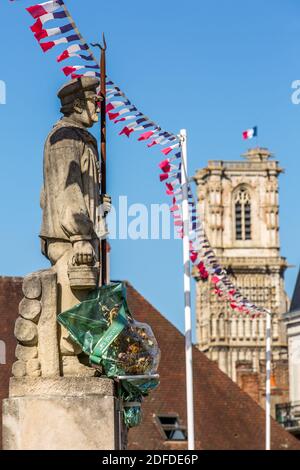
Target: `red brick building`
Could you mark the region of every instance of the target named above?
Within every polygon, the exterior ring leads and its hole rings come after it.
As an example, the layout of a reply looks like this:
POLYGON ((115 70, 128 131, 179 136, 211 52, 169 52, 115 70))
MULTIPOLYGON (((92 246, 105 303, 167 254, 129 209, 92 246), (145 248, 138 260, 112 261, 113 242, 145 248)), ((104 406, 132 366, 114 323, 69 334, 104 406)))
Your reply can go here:
MULTIPOLYGON (((186 430, 184 336, 129 284, 128 293, 128 302, 132 312, 137 320, 149 323, 152 327, 159 343, 162 354, 160 367, 161 383, 159 388, 146 399, 143 408, 144 419, 141 426, 129 431, 129 448, 149 450, 164 449, 187 449, 186 430)), ((264 429, 265 419, 263 410, 219 369, 217 365, 209 360, 195 347, 193 351, 194 363, 195 430, 196 440, 196 448, 205 450, 226 449, 236 450, 245 449, 264 449, 264 429)), ((15 341, 13 335, 14 322, 18 312, 18 304, 22 296, 20 278, 0 278, 0 339, 6 343, 6 365, 0 365, 0 399, 5 398, 8 393, 8 383, 11 365, 14 359, 15 341)), ((300 449, 300 443, 276 423, 272 422, 272 449, 300 449)))
MULTIPOLYGON (((0 358, 0 413, 2 418, 2 399, 7 397, 8 391, 9 378, 11 375, 11 369, 12 365, 15 360, 15 355, 16 341, 13 334, 14 328, 14 323, 18 315, 18 305, 22 297, 22 278, 10 277, 0 277, 0 341, 3 346, 0 358)), ((0 420, 0 447, 1 449, 2 437, 2 420, 0 420)))
MULTIPOLYGON (((243 390, 250 395, 252 399, 258 403, 263 409, 265 406, 266 365, 265 361, 259 361, 259 371, 253 371, 253 364, 249 361, 240 361, 236 363, 237 373, 237 383, 240 387, 243 390)), ((274 418, 276 415, 276 405, 289 402, 289 375, 288 360, 282 359, 272 363, 271 386, 271 413, 274 418)))

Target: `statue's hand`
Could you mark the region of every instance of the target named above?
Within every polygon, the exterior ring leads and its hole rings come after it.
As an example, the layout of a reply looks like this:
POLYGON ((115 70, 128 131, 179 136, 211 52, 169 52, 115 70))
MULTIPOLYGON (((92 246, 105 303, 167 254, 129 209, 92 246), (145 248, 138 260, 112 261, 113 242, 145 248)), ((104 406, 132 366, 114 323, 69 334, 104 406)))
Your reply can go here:
POLYGON ((101 205, 102 211, 105 217, 111 210, 112 202, 112 201, 110 196, 106 194, 102 196, 101 197, 101 205))
POLYGON ((72 264, 75 265, 86 265, 93 266, 95 263, 96 255, 95 257, 95 252, 92 245, 89 241, 78 241, 73 244, 73 251, 72 264))

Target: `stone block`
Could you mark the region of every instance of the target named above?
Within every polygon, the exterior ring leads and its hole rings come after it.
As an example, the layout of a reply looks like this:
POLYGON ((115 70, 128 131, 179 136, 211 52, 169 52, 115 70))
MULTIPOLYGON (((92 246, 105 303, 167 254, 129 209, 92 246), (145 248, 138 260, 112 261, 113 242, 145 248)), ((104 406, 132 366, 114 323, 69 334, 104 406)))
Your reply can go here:
POLYGON ((12 379, 10 385, 10 398, 3 401, 3 450, 116 450, 120 448, 120 442, 125 441, 119 437, 119 422, 118 401, 115 396, 115 388, 112 380, 99 378, 66 378, 62 377, 57 379, 28 378, 20 379, 12 379))
POLYGON ((28 275, 24 278, 24 279, 22 288, 24 296, 28 299, 36 299, 40 297, 41 296, 42 288, 39 273, 33 273, 28 275))
POLYGON ((20 317, 16 320, 15 327, 15 331, 14 329, 15 336, 18 340, 19 341, 25 345, 36 345, 38 341, 38 332, 37 328, 35 324, 29 320, 26 320, 20 317))
POLYGON ((15 362, 12 367, 12 374, 15 376, 13 377, 19 378, 24 377, 26 374, 26 362, 22 361, 23 360, 19 360, 15 362))
POLYGON ((36 322, 41 312, 41 304, 39 300, 32 300, 25 298, 23 298, 19 305, 19 314, 25 319, 30 320, 36 322))
POLYGON ((36 346, 24 346, 20 344, 18 344, 16 348, 16 353, 15 351, 16 358, 25 362, 31 359, 36 359, 38 356, 38 350, 36 346))
POLYGON ((56 273, 50 269, 41 273, 42 291, 42 297, 41 301, 42 305, 42 309, 38 325, 39 351, 39 358, 41 366, 42 375, 45 377, 55 377, 60 375, 59 364, 58 336, 57 321, 57 280, 56 273))
POLYGON ((27 361, 26 366, 26 372, 29 377, 37 377, 41 376, 41 368, 40 363, 38 359, 31 359, 27 361))

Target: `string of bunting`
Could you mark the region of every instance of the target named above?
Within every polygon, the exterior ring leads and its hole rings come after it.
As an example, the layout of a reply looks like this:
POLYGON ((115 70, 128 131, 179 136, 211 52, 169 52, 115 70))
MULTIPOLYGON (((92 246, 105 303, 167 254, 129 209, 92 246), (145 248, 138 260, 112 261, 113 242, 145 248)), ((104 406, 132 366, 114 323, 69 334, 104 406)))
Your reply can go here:
POLYGON ((51 50, 55 47, 64 44, 71 44, 64 51, 57 56, 57 62, 62 62, 68 59, 78 58, 80 62, 79 65, 67 65, 61 69, 66 76, 70 76, 73 79, 84 75, 100 78, 100 67, 93 53, 88 44, 83 38, 63 0, 51 0, 44 3, 31 6, 25 9, 36 21, 30 28, 43 51, 45 53, 51 50), (49 28, 49 23, 54 20, 59 24, 62 19, 65 24, 49 28), (57 36, 62 36, 51 40, 48 39, 57 36))
MULTIPOLYGON (((182 200, 181 172, 186 170, 182 167, 183 163, 181 149, 180 137, 164 130, 156 123, 143 114, 138 109, 112 80, 107 79, 107 104, 106 111, 110 120, 117 124, 127 122, 118 134, 129 136, 136 131, 144 131, 138 136, 138 141, 147 141, 148 148, 158 145, 165 147, 160 151, 168 158, 160 162, 159 166, 162 171, 160 175, 160 181, 165 183, 167 193, 172 199, 170 210, 177 228, 179 236, 183 237, 182 200)), ((229 279, 226 270, 222 268, 210 244, 198 214, 196 203, 189 182, 188 185, 189 221, 190 259, 198 271, 201 278, 206 281, 210 279, 214 287, 214 291, 219 298, 229 301, 231 308, 236 311, 245 313, 253 317, 269 312, 258 307, 245 298, 229 279)))
MULTIPOLYGON (((143 113, 129 100, 125 94, 111 79, 107 78, 107 101, 106 112, 109 120, 116 124, 124 124, 118 134, 130 137, 133 133, 138 133, 137 141, 146 143, 148 148, 160 146, 165 159, 158 164, 161 171, 159 178, 161 182, 165 184, 167 195, 171 197, 170 211, 179 236, 183 238, 182 201, 183 197, 181 183, 182 170, 186 171, 183 165, 180 136, 174 134, 165 130, 143 113)), ((63 73, 72 79, 84 76, 100 77, 100 66, 88 44, 81 34, 63 0, 52 0, 26 8, 35 21, 31 29, 40 46, 45 53, 57 46, 65 44, 71 44, 56 57, 58 63, 75 58, 79 60, 79 64, 73 65, 67 65, 62 68, 63 73), (47 27, 52 20, 56 23, 65 22, 59 26, 47 27)), ((269 313, 264 309, 258 307, 245 298, 230 280, 226 271, 220 264, 210 244, 198 214, 196 202, 188 182, 189 224, 190 259, 204 282, 210 280, 214 287, 215 294, 220 298, 229 302, 231 308, 235 311, 245 313, 253 317, 269 313)))

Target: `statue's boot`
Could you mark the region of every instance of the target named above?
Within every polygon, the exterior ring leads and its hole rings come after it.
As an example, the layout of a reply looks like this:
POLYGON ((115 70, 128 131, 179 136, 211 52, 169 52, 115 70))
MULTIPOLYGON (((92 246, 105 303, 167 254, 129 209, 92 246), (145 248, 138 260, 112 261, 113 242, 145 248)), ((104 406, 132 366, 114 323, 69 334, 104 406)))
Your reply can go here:
POLYGON ((95 376, 96 371, 94 368, 81 364, 77 356, 62 356, 62 375, 65 376, 70 376, 91 377, 95 376))
POLYGON ((88 365, 88 357, 87 359, 87 363, 86 365, 80 362, 78 355, 83 353, 80 346, 73 341, 67 329, 62 325, 60 329, 61 335, 60 342, 60 346, 62 365, 62 376, 94 376, 96 371, 96 370, 88 365))

